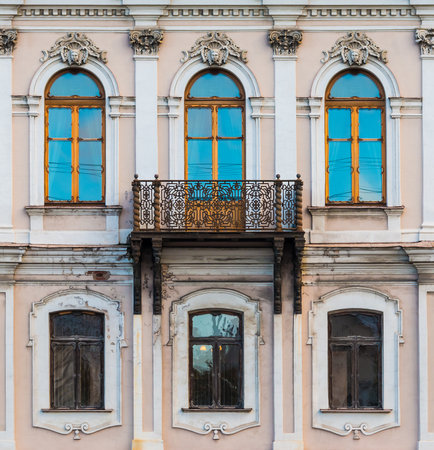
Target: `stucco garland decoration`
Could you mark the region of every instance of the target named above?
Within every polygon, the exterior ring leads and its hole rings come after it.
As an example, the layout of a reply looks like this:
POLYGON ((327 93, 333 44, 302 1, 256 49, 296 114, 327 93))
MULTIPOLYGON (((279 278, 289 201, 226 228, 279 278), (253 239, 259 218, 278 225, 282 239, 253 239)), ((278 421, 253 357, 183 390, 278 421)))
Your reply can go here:
POLYGON ((0 55, 11 55, 13 51, 16 44, 17 38, 17 30, 13 29, 0 29, 0 55))
POLYGON ((430 29, 417 29, 415 32, 415 36, 416 42, 420 44, 421 55, 429 55, 433 54, 434 42, 434 29, 432 28, 430 29))
POLYGON ((50 50, 42 50, 43 55, 40 59, 41 62, 44 62, 59 55, 63 62, 67 63, 69 66, 74 65, 82 65, 86 63, 89 56, 91 56, 105 63, 107 62, 106 53, 105 51, 101 51, 85 34, 77 32, 68 32, 66 35, 56 40, 55 44, 51 48, 50 50))
POLYGON ((159 48, 164 36, 163 30, 153 29, 147 29, 142 31, 134 30, 129 33, 130 44, 134 51, 134 55, 157 55, 159 48))
POLYGON ((235 44, 233 40, 224 33, 218 32, 208 32, 207 34, 197 39, 193 47, 188 51, 183 51, 182 63, 198 55, 201 55, 202 61, 210 66, 212 65, 216 65, 220 66, 226 63, 229 56, 230 55, 240 60, 245 63, 247 62, 247 50, 242 50, 235 44))
POLYGON ((272 46, 274 55, 296 55, 297 48, 301 44, 302 40, 302 32, 297 30, 282 29, 278 30, 271 30, 268 37, 270 45, 272 46))
POLYGON ((387 50, 382 50, 364 33, 353 31, 354 32, 349 32, 343 37, 337 40, 335 44, 330 51, 323 51, 324 57, 320 60, 323 63, 336 56, 341 56, 343 62, 351 66, 354 64, 360 66, 366 63, 369 56, 374 57, 384 63, 387 63, 387 50))

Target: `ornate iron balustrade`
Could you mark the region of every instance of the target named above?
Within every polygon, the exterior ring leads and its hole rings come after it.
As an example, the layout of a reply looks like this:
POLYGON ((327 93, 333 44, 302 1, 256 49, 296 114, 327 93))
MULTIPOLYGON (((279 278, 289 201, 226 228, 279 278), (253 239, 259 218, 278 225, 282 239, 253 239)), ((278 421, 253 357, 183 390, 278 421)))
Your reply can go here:
POLYGON ((154 180, 140 180, 136 177, 132 183, 134 199, 134 231, 168 231, 223 232, 258 231, 281 232, 302 231, 302 190, 303 182, 298 174, 297 180, 283 180, 277 175, 276 180, 159 180, 157 175, 154 180))

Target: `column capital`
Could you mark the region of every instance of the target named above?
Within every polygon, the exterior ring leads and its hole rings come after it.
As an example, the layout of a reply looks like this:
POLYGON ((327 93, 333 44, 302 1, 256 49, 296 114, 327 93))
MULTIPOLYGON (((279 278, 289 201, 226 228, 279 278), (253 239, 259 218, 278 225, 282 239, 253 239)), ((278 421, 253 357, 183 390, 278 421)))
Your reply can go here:
POLYGON ((130 44, 133 49, 135 55, 158 55, 159 47, 163 39, 164 35, 163 31, 158 29, 146 29, 141 31, 137 30, 130 31, 129 36, 130 44))
POLYGON ((0 29, 0 55, 12 55, 12 53, 16 44, 18 33, 16 29, 0 29))
POLYGON ((427 29, 417 29, 415 32, 415 39, 418 44, 419 42, 421 56, 434 56, 434 28, 429 28, 427 29))
POLYGON ((297 30, 283 29, 278 29, 274 30, 270 30, 268 36, 270 45, 272 46, 274 56, 295 56, 298 47, 302 41, 302 32, 297 30))

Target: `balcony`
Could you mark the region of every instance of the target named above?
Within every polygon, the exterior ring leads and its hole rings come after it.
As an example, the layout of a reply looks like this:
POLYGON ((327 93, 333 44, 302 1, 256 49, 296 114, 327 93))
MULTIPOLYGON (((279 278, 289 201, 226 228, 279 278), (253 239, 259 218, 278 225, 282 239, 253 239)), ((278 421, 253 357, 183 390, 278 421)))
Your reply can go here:
POLYGON ((302 189, 303 183, 299 175, 297 180, 281 180, 279 176, 274 180, 160 180, 157 175, 154 180, 140 180, 136 178, 132 183, 134 199, 134 232, 151 233, 193 233, 273 233, 298 232, 302 231, 302 189))

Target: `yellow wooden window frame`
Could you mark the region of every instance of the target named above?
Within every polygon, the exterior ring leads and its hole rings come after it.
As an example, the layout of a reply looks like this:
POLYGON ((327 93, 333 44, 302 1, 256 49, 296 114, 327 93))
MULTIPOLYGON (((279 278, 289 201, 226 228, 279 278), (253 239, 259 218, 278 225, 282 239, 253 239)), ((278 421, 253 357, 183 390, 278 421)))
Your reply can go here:
POLYGON ((363 71, 352 71, 352 73, 362 73, 373 81, 379 90, 380 94, 380 98, 330 98, 330 94, 331 90, 338 79, 350 72, 346 71, 338 74, 331 80, 326 92, 325 112, 326 160, 326 184, 325 188, 326 194, 326 204, 332 205, 347 204, 385 204, 386 200, 386 172, 385 165, 386 155, 385 100, 384 91, 379 81, 368 73, 363 71), (361 201, 359 189, 359 142, 381 141, 382 145, 382 197, 381 201, 361 201), (351 142, 351 180, 352 195, 350 201, 329 201, 329 141, 339 142, 351 142), (351 138, 347 139, 343 139, 329 138, 328 121, 329 109, 340 109, 351 109, 351 138), (362 109, 377 109, 381 110, 382 129, 382 134, 380 139, 359 138, 359 111, 362 109))
POLYGON ((211 71, 202 71, 192 78, 187 86, 185 98, 184 131, 185 146, 184 155, 185 166, 184 174, 185 180, 188 180, 188 142, 191 140, 212 140, 212 180, 218 180, 218 142, 224 140, 241 140, 242 144, 242 179, 245 179, 245 95, 241 83, 229 73, 225 71, 219 71, 230 78, 238 87, 240 94, 240 98, 226 97, 228 98, 218 97, 206 97, 202 98, 198 97, 190 98, 190 90, 194 83, 202 76, 211 71), (218 137, 218 110, 221 108, 232 108, 240 108, 242 112, 242 132, 241 137, 218 137), (210 137, 190 137, 188 134, 188 110, 191 108, 202 108, 211 109, 212 132, 210 137))
POLYGON ((46 86, 45 95, 45 109, 44 113, 45 125, 45 145, 44 168, 45 203, 54 204, 69 204, 73 203, 86 204, 103 204, 105 200, 105 100, 104 89, 98 79, 94 77, 91 73, 85 71, 85 75, 92 79, 96 83, 101 94, 101 97, 80 97, 76 96, 64 97, 50 97, 49 93, 54 82, 60 77, 66 73, 72 71, 69 70, 60 72, 53 77, 46 86), (49 131, 48 114, 50 108, 62 108, 71 110, 71 138, 56 138, 56 140, 71 141, 71 200, 55 201, 49 199, 49 140, 50 142, 49 131), (102 169, 101 173, 102 181, 102 187, 101 200, 91 201, 79 201, 79 145, 82 140, 85 141, 101 141, 101 154, 102 169), (79 109, 89 109, 96 108, 101 109, 102 119, 102 123, 101 138, 91 138, 81 139, 79 136, 79 109))

